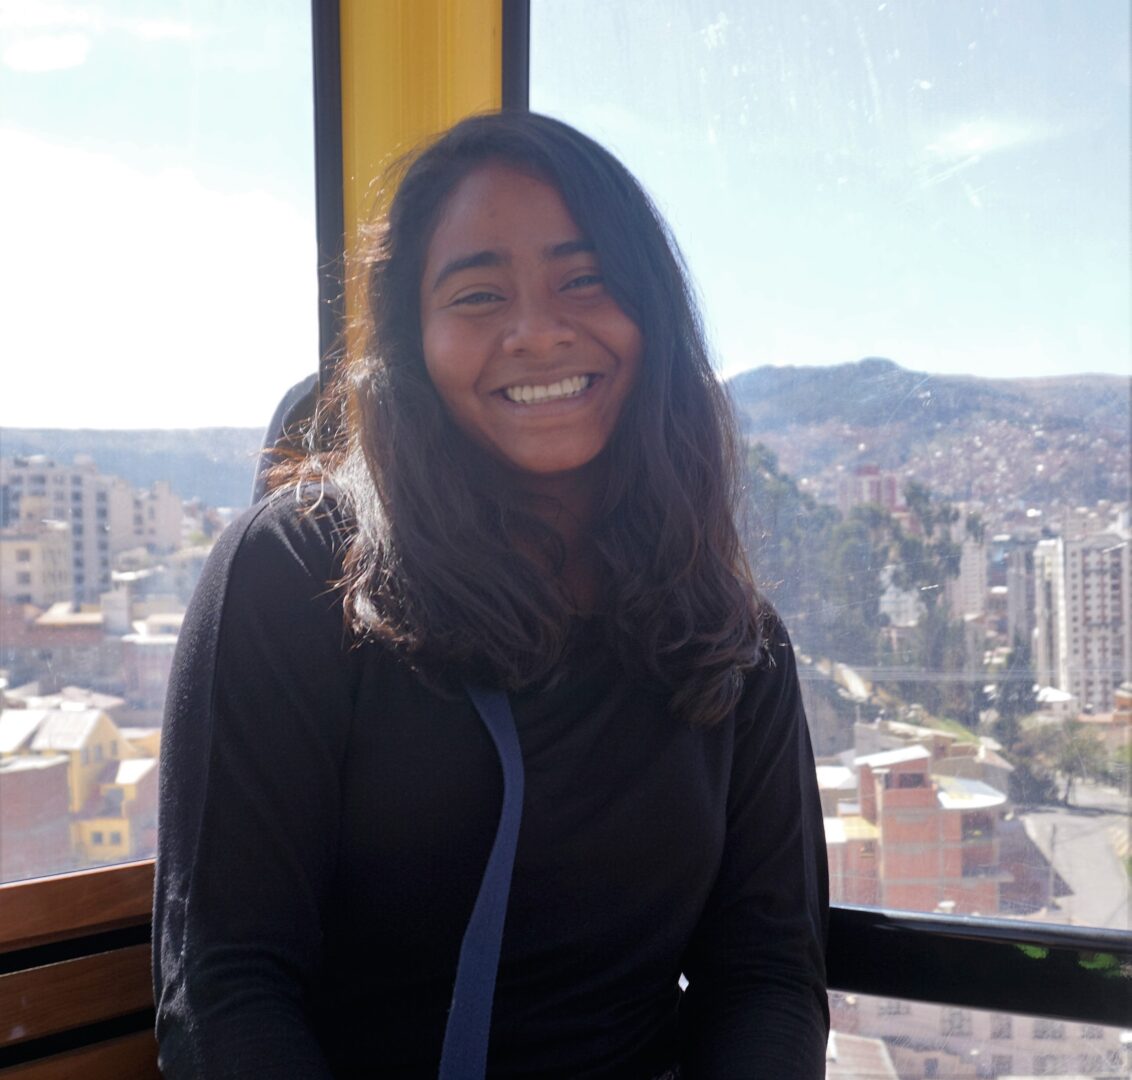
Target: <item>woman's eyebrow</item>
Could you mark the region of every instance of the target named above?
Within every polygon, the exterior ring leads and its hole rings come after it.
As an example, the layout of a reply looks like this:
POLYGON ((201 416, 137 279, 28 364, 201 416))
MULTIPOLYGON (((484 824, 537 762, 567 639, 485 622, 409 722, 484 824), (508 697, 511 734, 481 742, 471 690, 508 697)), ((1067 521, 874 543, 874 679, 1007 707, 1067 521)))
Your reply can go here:
POLYGON ((439 288, 447 278, 463 270, 485 267, 492 267, 504 265, 510 262, 510 258, 497 251, 484 250, 467 255, 460 256, 449 261, 438 273, 432 287, 433 292, 439 288))
MULTIPOLYGON (((506 265, 511 262, 510 256, 499 251, 491 250, 484 250, 455 258, 446 263, 436 276, 432 288, 434 292, 451 276, 464 270, 506 265)), ((579 253, 595 251, 594 244, 588 239, 578 238, 547 246, 543 251, 543 258, 547 261, 559 260, 579 253)))
POLYGON ((580 238, 549 246, 544 250, 544 258, 549 261, 569 257, 575 254, 594 251, 595 247, 592 241, 584 238, 580 238))

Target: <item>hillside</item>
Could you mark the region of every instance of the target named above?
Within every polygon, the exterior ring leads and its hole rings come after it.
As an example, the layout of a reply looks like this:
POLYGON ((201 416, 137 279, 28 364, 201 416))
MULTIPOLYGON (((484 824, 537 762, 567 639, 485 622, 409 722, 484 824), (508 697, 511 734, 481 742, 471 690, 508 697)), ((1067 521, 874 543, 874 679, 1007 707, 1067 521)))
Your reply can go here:
POLYGON ((184 499, 197 497, 210 506, 240 507, 248 504, 256 458, 263 438, 263 430, 251 428, 212 428, 165 430, 80 430, 4 428, 0 433, 0 453, 6 456, 42 454, 61 463, 71 463, 78 454, 90 455, 102 473, 121 476, 136 487, 147 487, 160 478, 170 481, 172 489, 184 499))
POLYGON ((745 436, 770 446, 787 472, 808 479, 809 488, 821 498, 832 499, 837 471, 868 463, 909 473, 945 495, 958 499, 978 499, 1002 508, 1021 499, 1029 505, 1046 506, 1089 504, 1103 498, 1128 499, 1130 378, 1107 375, 1081 375, 1041 378, 1007 379, 930 375, 905 369, 886 359, 870 358, 855 363, 821 368, 760 367, 730 380, 745 436))
MULTIPOLYGON (((745 436, 773 449, 783 470, 807 481, 806 489, 821 499, 834 501, 837 471, 868 463, 909 473, 946 497, 980 500, 1003 509, 1019 503, 1049 508, 1128 498, 1129 466, 1130 378, 1090 375, 1002 380, 931 375, 907 370, 888 360, 871 357, 856 363, 816 368, 762 367, 729 380, 745 436)), ((246 504, 262 431, 247 428, 123 431, 69 430, 8 428, 0 432, 0 452, 5 456, 40 453, 67 463, 77 454, 89 454, 103 472, 120 475, 139 487, 166 478, 183 498, 197 496, 210 505, 239 506, 246 504)))

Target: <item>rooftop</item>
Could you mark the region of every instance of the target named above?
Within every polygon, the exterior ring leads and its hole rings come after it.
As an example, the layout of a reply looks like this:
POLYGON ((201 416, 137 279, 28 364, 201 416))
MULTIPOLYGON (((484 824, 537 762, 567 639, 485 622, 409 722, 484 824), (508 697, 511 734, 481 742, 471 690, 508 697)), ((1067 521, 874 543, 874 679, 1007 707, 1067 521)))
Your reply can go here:
POLYGON ((880 836, 879 827, 856 814, 850 816, 828 817, 823 818, 826 841, 829 845, 858 841, 874 840, 880 836))
POLYGON ((1003 805, 1007 800, 1007 796, 983 781, 968 778, 948 776, 936 776, 937 793, 940 805, 945 809, 971 810, 988 808, 1003 805))
POLYGON ((21 709, 0 709, 0 754, 13 754, 20 750, 46 717, 48 711, 43 709, 21 709))
POLYGON ((121 785, 128 785, 136 783, 154 769, 157 764, 157 758, 136 758, 121 761, 118 766, 117 772, 114 778, 114 783, 121 785))
POLYGON ((830 1033, 826 1055, 826 1080, 848 1080, 866 1077, 870 1080, 898 1080, 898 1076, 885 1044, 880 1038, 870 1038, 835 1031, 830 1033))
POLYGON ((98 709, 84 709, 82 710, 48 710, 37 731, 31 745, 33 751, 53 750, 72 751, 81 749, 99 721, 105 715, 98 709))
POLYGON ((816 770, 818 785, 820 790, 854 790, 857 786, 856 780, 852 770, 844 766, 818 765, 816 770))
POLYGON ((913 761, 930 759, 932 755, 925 747, 918 745, 913 745, 893 750, 885 751, 856 758, 854 763, 858 766, 867 766, 871 768, 880 768, 913 761))
POLYGON ((45 754, 43 755, 24 755, 0 761, 0 774, 44 770, 60 766, 66 766, 68 758, 64 754, 45 754))

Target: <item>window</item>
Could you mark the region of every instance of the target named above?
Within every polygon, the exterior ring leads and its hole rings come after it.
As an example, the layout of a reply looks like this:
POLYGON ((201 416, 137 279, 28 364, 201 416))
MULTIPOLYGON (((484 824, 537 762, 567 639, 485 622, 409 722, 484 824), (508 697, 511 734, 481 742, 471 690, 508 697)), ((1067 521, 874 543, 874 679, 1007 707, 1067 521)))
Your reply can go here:
POLYGON ((121 845, 122 841, 122 835, 120 831, 111 831, 109 840, 110 844, 116 846, 121 845))
POLYGON ((1035 1039, 1043 1039, 1062 1040, 1065 1035, 1065 1026, 1063 1022, 1042 1018, 1034 1019, 1033 1028, 1033 1035, 1035 1039))
POLYGON ((101 846, 104 842, 104 833, 96 830, 91 832, 91 841, 93 845, 101 846))
POLYGON ((991 1039, 1011 1039, 1013 1033, 1012 1016, 997 1014, 991 1017, 990 1033, 991 1039))
POLYGON ((939 1075, 939 1058, 928 1057, 924 1061, 924 1072, 923 1074, 925 1078, 937 1078, 939 1075))
POLYGON ((1066 1024, 1065 1038, 1055 1047, 1031 1037, 1034 1018, 906 1000, 832 992, 830 998, 832 1030, 883 1041, 892 1058, 897 1076, 921 1077, 928 1058, 936 1058, 939 1077, 1037 1075, 1035 1059, 1045 1056, 1047 1069, 1053 1062, 1073 1073, 1083 1055, 1100 1055, 1111 1071, 1106 1054, 1121 1054, 1123 1031, 1113 1026, 1066 1024), (1097 1036, 1085 1038, 1084 1026, 1094 1027, 1097 1036), (1051 1057, 1049 1050, 1055 1049, 1059 1052, 1051 1057))
MULTIPOLYGON (((751 527, 745 535, 751 562, 790 629, 798 652, 812 738, 821 765, 849 766, 857 785, 850 824, 876 832, 874 860, 859 861, 848 837, 831 851, 834 902, 1024 919, 1043 911, 1066 923, 1127 930, 1132 888, 1101 839, 1085 839, 1063 805, 1067 779, 1057 766, 1063 724, 1091 703, 1098 714, 1112 709, 1112 683, 1132 678, 1126 629, 1083 620, 1096 604, 1081 585, 1086 553, 1121 522, 1130 479, 1128 356, 1132 351, 1129 184, 1128 20, 1112 6, 1041 0, 1023 8, 932 0, 847 7, 823 0, 759 7, 750 4, 580 0, 531 6, 531 106, 576 124, 617 152, 650 190, 681 244, 703 303, 718 372, 729 378, 744 432, 751 527), (1045 399, 1011 413, 965 393, 973 374, 996 393, 1040 386, 1045 399), (1091 368, 1110 373, 1079 400, 1066 396, 1080 332, 1089 335, 1091 368), (881 765, 864 793, 860 758, 922 752, 925 756, 881 765), (1014 574, 994 581, 996 542, 1020 553, 1014 574), (1106 481, 1068 463, 1099 452, 1106 481), (1013 621, 994 617, 1000 588, 1013 621)), ((1102 790, 1074 780, 1071 795, 1119 828, 1132 807, 1100 751, 1091 767, 1102 790)))
POLYGON ((972 1020, 971 1013, 964 1009, 945 1009, 941 1016, 941 1034, 948 1036, 953 1035, 970 1035, 972 1031, 972 1020))
POLYGON ((907 1015, 910 1011, 910 1003, 906 1001, 895 999, 880 999, 878 1002, 878 1013, 882 1015, 907 1015))
MULTIPOLYGON (((1130 481, 1128 365, 1130 330, 1128 23, 1124 9, 1042 0, 1022 8, 940 0, 848 6, 820 0, 770 6, 676 0, 577 1, 571 5, 531 4, 531 107, 574 123, 617 152, 651 192, 680 242, 703 303, 718 372, 731 381, 745 435, 752 522, 747 548, 800 653, 803 690, 818 764, 850 768, 858 790, 832 793, 845 839, 829 845, 834 902, 1004 918, 1045 919, 1127 932, 1132 890, 1105 842, 1085 838, 1064 806, 1066 778, 1056 766, 1068 719, 1109 691, 1086 679, 1089 668, 1120 666, 1116 682, 1131 678, 1126 632, 1087 625, 1076 538, 1117 526, 1130 481), (963 398, 959 381, 975 374, 1005 393, 1033 375, 1057 404, 986 421, 981 401, 963 398), (1072 320, 1097 344, 1089 364, 1110 374, 1118 403, 1100 383, 1076 406, 1060 393, 1075 370, 1072 320), (882 764, 866 791, 860 758, 917 752, 924 765, 882 764), (1069 460, 1104 455, 1107 494, 1069 460), (995 581, 994 543, 1018 555, 995 581), (863 677, 856 700, 847 700, 848 669, 863 677), (860 832, 867 829, 876 858, 860 859, 860 832), (1081 279, 1096 281, 1096 293, 1078 305, 1081 279), (1104 148, 1085 129, 1096 123, 1112 142, 1104 148), (958 515, 941 538, 938 513, 958 515)), ((973 1032, 949 1040, 1011 1040, 1009 1070, 1032 1073, 1031 1022, 976 1017, 973 1032)), ((878 1005, 867 1018, 885 1033, 963 1030, 962 1015, 916 1014, 878 1005)), ((1127 790, 1097 777, 1070 794, 1119 830, 1132 807, 1127 790)))
POLYGON ((1082 1039, 1093 1040, 1099 1039, 1103 1037, 1103 1028, 1098 1025, 1081 1025, 1080 1034, 1082 1039))
MULTIPOLYGON (((215 538, 228 514, 246 505, 263 426, 287 388, 319 367, 317 259, 313 181, 310 4, 302 0, 228 6, 207 0, 100 0, 100 4, 24 5, 0 19, 0 99, 5 103, 0 142, 0 230, 6 249, 22 252, 19 274, 7 282, 0 354, 36 359, 5 367, 0 400, 0 484, 27 499, 39 493, 62 497, 56 515, 70 520, 67 557, 74 610, 54 612, 55 628, 34 623, 41 611, 25 613, 20 643, 0 660, 11 685, 71 686, 120 698, 99 747, 75 754, 77 768, 94 770, 107 760, 148 758, 158 753, 160 702, 152 699, 163 668, 128 641, 140 619, 183 612, 192 582, 177 583, 174 562, 137 556, 145 541, 132 535, 135 494, 165 483, 171 522, 194 497, 215 538), (59 319, 58 298, 41 284, 56 277, 61 249, 80 265, 99 268, 68 294, 65 319, 59 319), (259 271, 226 256, 237 240, 258 255, 259 271), (87 213, 71 197, 75 176, 82 176, 86 203, 99 211, 87 213), (45 464, 8 469, 18 453, 45 464), (192 294, 196 316, 185 319, 184 297, 192 294), (50 429, 50 451, 32 443, 50 429), (249 318, 249 311, 270 309, 269 320, 249 318)), ((93 835, 70 813, 43 825, 49 844, 30 828, 15 841, 0 833, 0 881, 73 869, 93 835)), ((125 813, 147 821, 157 784, 147 779, 125 813)), ((55 777, 43 774, 44 805, 60 806, 55 777)), ((148 845, 152 828, 111 835, 148 845)), ((160 535, 166 503, 156 497, 151 504, 160 535)), ((98 840, 98 855, 108 854, 105 829, 98 840)), ((179 529, 167 546, 180 547, 179 529)))
POLYGON ((29 562, 31 559, 31 550, 28 548, 18 548, 16 555, 16 561, 23 563, 29 562))

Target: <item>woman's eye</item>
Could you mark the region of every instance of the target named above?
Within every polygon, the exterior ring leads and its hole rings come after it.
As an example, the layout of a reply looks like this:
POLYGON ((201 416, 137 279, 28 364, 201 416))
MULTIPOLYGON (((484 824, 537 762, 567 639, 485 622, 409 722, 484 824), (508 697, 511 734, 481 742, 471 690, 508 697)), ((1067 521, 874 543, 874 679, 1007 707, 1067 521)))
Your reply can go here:
POLYGON ((594 272, 579 275, 569 280, 566 284, 566 289, 582 289, 604 285, 604 277, 599 273, 594 272))
POLYGON ((498 301, 502 299, 498 294, 488 291, 482 290, 463 295, 456 298, 453 302, 454 305, 480 306, 498 301))

